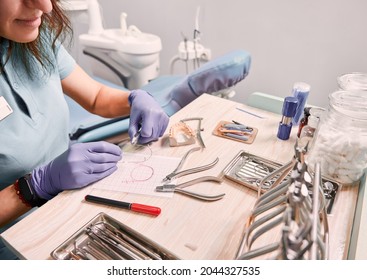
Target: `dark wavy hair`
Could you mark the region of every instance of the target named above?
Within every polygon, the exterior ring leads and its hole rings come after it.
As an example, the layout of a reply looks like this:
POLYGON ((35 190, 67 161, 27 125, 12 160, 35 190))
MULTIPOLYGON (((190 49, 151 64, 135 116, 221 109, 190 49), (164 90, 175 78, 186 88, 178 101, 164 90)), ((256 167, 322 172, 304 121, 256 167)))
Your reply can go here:
MULTIPOLYGON (((26 43, 20 43, 9 40, 9 46, 7 56, 6 63, 11 55, 16 54, 24 65, 31 76, 33 63, 34 60, 38 61, 46 73, 50 73, 54 68, 53 61, 50 56, 50 47, 55 54, 56 50, 57 42, 65 42, 67 38, 72 38, 72 31, 71 22, 59 4, 59 0, 51 0, 53 8, 51 12, 47 14, 46 13, 42 15, 42 23, 39 29, 39 35, 34 41, 26 43)), ((0 74, 3 69, 4 65, 0 65, 0 74)), ((70 39, 69 43, 71 43, 70 39)))

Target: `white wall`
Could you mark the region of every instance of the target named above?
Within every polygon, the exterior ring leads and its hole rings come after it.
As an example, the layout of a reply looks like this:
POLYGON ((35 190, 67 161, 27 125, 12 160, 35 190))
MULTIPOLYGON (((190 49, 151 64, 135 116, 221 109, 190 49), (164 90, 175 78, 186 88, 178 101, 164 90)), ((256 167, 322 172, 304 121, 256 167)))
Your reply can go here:
POLYGON ((201 7, 199 22, 201 33, 201 43, 212 50, 213 58, 234 49, 244 49, 252 53, 252 65, 250 75, 237 86, 235 100, 245 102, 249 93, 256 91, 265 92, 280 96, 290 95, 294 82, 303 81, 311 85, 309 103, 321 106, 327 106, 327 95, 337 88, 336 77, 344 73, 360 71, 367 72, 367 1, 363 0, 238 0, 98 0, 103 8, 105 28, 114 28, 119 26, 119 14, 125 11, 128 15, 128 25, 134 24, 144 32, 152 33, 161 37, 163 45, 161 56, 161 74, 169 74, 169 61, 177 52, 177 46, 182 39, 181 32, 192 39, 197 5, 201 7))

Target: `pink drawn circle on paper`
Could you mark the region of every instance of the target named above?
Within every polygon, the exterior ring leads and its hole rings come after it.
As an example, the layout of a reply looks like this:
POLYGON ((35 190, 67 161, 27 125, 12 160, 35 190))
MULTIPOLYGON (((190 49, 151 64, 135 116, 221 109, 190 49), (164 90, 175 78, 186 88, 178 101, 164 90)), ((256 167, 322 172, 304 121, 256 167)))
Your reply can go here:
POLYGON ((154 169, 150 166, 141 164, 131 170, 130 175, 130 176, 133 181, 137 181, 140 182, 149 180, 154 174, 154 169))

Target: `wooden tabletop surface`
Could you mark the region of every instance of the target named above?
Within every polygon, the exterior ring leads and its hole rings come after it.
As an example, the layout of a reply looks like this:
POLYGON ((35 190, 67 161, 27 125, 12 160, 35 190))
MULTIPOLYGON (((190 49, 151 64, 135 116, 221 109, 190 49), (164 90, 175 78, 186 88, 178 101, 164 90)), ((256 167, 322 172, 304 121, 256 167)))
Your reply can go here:
MULTIPOLYGON (((257 192, 227 179, 221 184, 210 182, 200 183, 189 188, 192 190, 209 194, 225 193, 224 199, 212 202, 205 202, 175 193, 172 198, 167 198, 86 188, 73 191, 66 191, 60 194, 16 224, 1 235, 5 243, 23 259, 51 259, 50 253, 99 213, 103 212, 152 240, 182 259, 200 259, 204 260, 223 259, 234 259, 238 250, 245 225, 257 198, 257 192), (105 196, 115 199, 157 206, 163 210, 158 217, 85 202, 84 198, 86 194, 105 196)), ((200 175, 218 176, 224 168, 239 152, 243 151, 281 163, 286 163, 293 157, 296 138, 296 129, 293 129, 290 139, 286 141, 279 140, 276 136, 281 116, 218 97, 204 94, 171 117, 169 127, 185 118, 201 117, 203 130, 201 134, 206 147, 199 152, 190 155, 190 162, 192 166, 204 165, 218 157, 220 162, 211 169, 201 172, 200 175), (223 138, 213 135, 213 130, 220 121, 231 121, 234 120, 256 128, 258 132, 252 145, 223 138), (242 110, 256 114, 262 118, 247 113, 242 110)), ((332 214, 328 218, 330 230, 330 242, 329 259, 346 259, 358 192, 358 186, 341 188, 332 214)), ((169 147, 167 128, 166 135, 151 145, 155 155, 181 157, 190 149, 197 145, 169 147)), ((199 177, 196 173, 179 179, 180 182, 199 177)))

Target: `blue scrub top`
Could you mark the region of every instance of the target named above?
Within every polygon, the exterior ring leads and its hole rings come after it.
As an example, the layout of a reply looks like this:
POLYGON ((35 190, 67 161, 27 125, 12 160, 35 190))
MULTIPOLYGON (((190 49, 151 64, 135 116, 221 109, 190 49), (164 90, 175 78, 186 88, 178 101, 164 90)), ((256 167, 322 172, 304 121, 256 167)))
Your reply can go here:
MULTIPOLYGON (((69 144, 68 128, 69 120, 69 113, 67 104, 65 100, 61 85, 61 80, 68 76, 73 70, 76 64, 74 59, 67 52, 61 44, 55 56, 50 50, 50 56, 55 67, 51 74, 46 73, 37 62, 33 64, 31 79, 26 70, 16 55, 12 55, 5 65, 5 69, 0 75, 0 96, 3 96, 12 109, 12 113, 0 121, 0 190, 14 183, 16 179, 30 172, 36 167, 47 163, 65 151, 69 144)), ((9 41, 1 39, 0 46, 0 58, 4 66, 9 41)))

